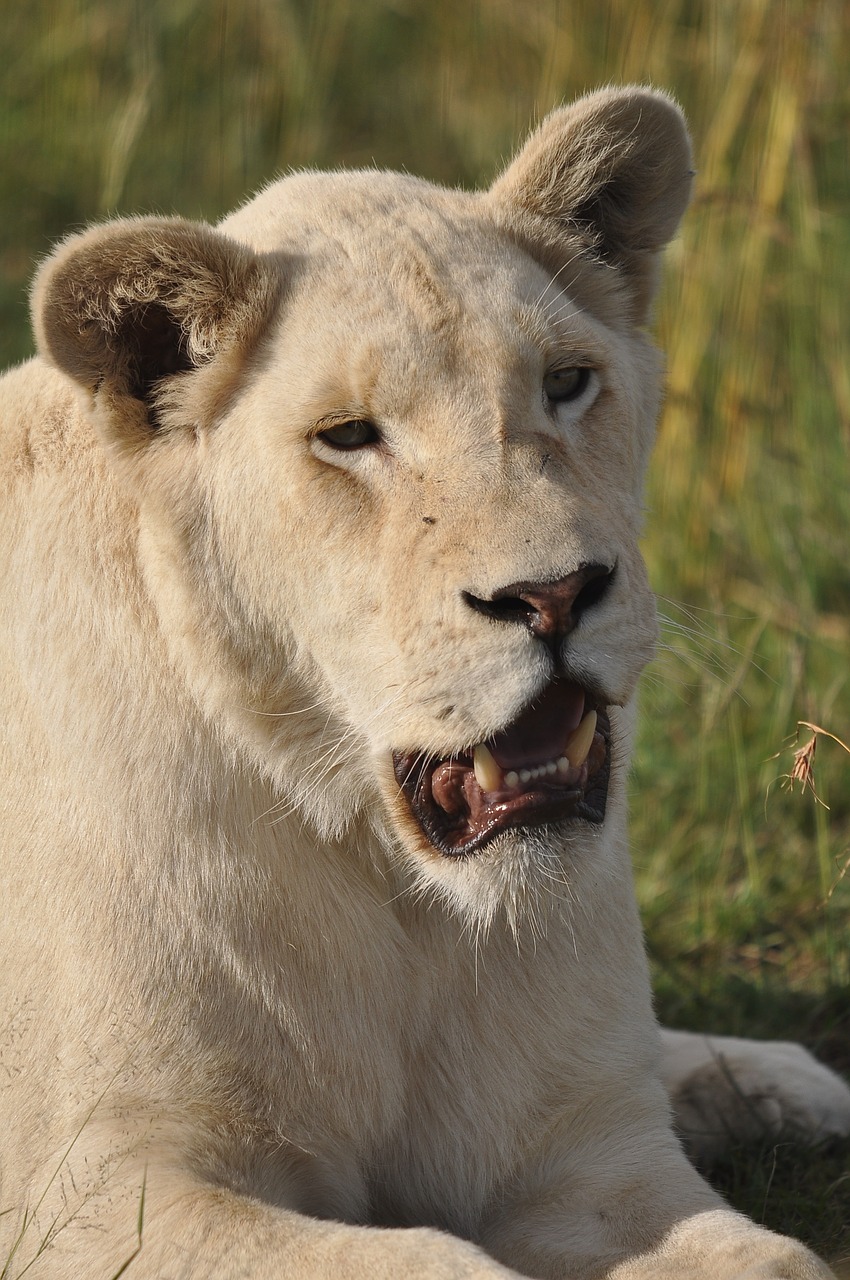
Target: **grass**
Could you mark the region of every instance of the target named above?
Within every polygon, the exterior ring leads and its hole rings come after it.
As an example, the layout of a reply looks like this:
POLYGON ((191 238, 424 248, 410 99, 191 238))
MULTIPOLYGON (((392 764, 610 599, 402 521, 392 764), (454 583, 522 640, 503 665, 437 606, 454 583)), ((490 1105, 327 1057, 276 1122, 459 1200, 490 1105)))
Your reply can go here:
MULTIPOLYGON (((693 127, 699 171, 694 206, 669 258, 656 324, 669 358, 669 390, 649 485, 646 553, 665 617, 664 646, 643 687, 643 725, 633 783, 635 863, 662 1015, 673 1024, 802 1039, 850 1073, 850 836, 850 762, 838 744, 822 738, 814 768, 822 804, 777 782, 791 770, 797 721, 813 721, 846 740, 850 731, 848 516, 850 484, 850 372, 845 325, 850 243, 848 163, 850 8, 841 0, 425 0, 33 0, 5 14, 0 124, 5 161, 0 178, 0 362, 11 362, 30 351, 24 296, 32 260, 70 227, 115 210, 153 210, 214 218, 281 168, 310 164, 406 166, 435 180, 468 183, 486 180, 532 120, 566 97, 603 82, 635 80, 666 86, 682 101, 693 127)), ((715 1175, 736 1203, 773 1225, 795 1231, 831 1256, 850 1255, 850 1147, 814 1156, 784 1148, 740 1155, 715 1175)))

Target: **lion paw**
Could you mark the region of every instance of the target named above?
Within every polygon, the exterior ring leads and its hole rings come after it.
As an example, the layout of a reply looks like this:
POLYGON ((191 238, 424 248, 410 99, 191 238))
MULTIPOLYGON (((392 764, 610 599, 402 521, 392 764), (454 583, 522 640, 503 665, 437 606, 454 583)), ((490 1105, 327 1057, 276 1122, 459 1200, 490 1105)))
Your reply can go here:
POLYGON ((729 1145, 785 1135, 807 1144, 850 1134, 850 1087, 798 1044, 776 1041, 763 1042, 719 1036, 702 1036, 691 1033, 664 1031, 664 1074, 673 1107, 676 1126, 691 1159, 702 1165, 711 1164, 729 1145))

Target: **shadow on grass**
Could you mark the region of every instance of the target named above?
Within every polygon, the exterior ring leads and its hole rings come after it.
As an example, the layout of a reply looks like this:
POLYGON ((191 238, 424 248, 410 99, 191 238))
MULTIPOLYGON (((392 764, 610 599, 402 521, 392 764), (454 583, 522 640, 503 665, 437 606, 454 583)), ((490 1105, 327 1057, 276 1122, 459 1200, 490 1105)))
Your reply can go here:
POLYGON ((844 987, 833 987, 817 992, 791 990, 779 978, 730 972, 713 973, 708 983, 703 973, 696 982, 689 960, 669 959, 657 953, 649 940, 656 1006, 661 1022, 671 1027, 755 1038, 792 1040, 804 1044, 824 1062, 843 1075, 850 1077, 850 992, 844 987))
POLYGON ((808 1149, 790 1142, 769 1142, 730 1150, 706 1175, 716 1189, 735 1207, 766 1227, 800 1239, 829 1261, 842 1265, 844 1271, 850 1270, 850 1140, 846 1139, 808 1149))

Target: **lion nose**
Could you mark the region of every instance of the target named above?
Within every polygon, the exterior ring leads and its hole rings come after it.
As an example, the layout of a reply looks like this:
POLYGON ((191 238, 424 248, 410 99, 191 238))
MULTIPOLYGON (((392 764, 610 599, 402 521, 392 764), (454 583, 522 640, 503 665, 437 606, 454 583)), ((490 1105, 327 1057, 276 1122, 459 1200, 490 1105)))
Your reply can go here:
POLYGON ((602 599, 613 581, 615 569, 601 564, 592 563, 580 566, 578 570, 556 581, 547 583, 517 582, 496 591, 490 599, 484 600, 464 591, 464 599, 474 610, 499 621, 519 623, 544 642, 554 647, 575 628, 584 612, 602 599))

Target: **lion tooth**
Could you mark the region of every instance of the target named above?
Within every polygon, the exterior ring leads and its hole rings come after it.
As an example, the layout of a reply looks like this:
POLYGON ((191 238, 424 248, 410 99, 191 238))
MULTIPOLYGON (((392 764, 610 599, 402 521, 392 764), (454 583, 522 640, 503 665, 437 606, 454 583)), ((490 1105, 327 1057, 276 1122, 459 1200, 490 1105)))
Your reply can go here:
POLYGON ((473 763, 474 773, 479 785, 483 791, 498 791, 502 785, 502 773, 501 769, 484 743, 480 743, 475 748, 473 754, 473 763))
POLYGON ((519 784, 520 781, 518 772, 514 771, 509 771, 505 776, 504 781, 506 786, 510 788, 516 788, 519 784))
POLYGON ((567 741, 563 749, 565 755, 571 765, 575 768, 580 767, 585 761, 592 745, 597 723, 597 711, 590 710, 567 741))

